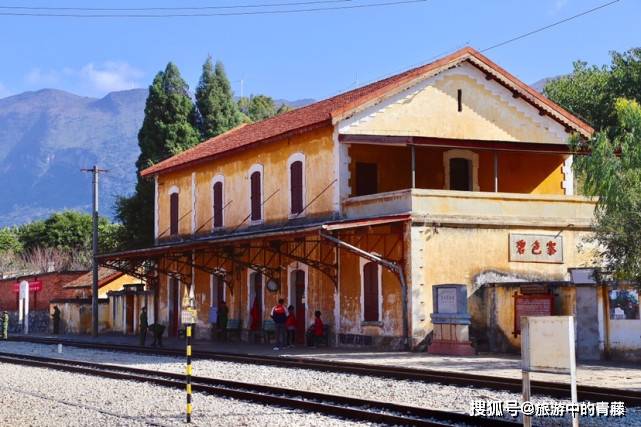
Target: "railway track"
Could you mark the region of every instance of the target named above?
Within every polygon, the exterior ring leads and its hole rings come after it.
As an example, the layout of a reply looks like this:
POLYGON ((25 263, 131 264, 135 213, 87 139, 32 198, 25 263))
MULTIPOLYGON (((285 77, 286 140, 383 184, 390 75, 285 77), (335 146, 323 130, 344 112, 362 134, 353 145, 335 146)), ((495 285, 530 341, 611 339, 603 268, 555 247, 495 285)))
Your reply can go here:
MULTIPOLYGON (((289 356, 272 356, 205 351, 195 348, 193 354, 195 358, 303 369, 309 369, 416 381, 435 382, 443 384, 494 389, 520 393, 522 389, 521 379, 494 377, 473 374, 366 364, 339 362, 289 356)), ((10 340, 47 344, 62 344, 75 347, 113 351, 119 351, 172 356, 183 356, 183 350, 166 348, 162 349, 136 346, 87 342, 78 340, 63 340, 52 338, 18 336, 10 340)), ((641 392, 637 391, 579 385, 577 389, 579 400, 600 401, 623 401, 626 405, 641 407, 641 392)), ((558 398, 570 399, 570 385, 556 382, 531 381, 531 393, 537 395, 546 395, 558 398)))
MULTIPOLYGON (((360 421, 366 421, 380 424, 418 426, 447 426, 456 425, 479 426, 514 426, 518 424, 504 420, 475 417, 462 413, 442 411, 378 401, 297 390, 204 377, 192 376, 192 390, 219 396, 320 413, 360 421)), ((144 382, 184 390, 184 375, 166 372, 154 371, 122 366, 7 353, 0 353, 0 363, 17 364, 116 379, 144 382)))

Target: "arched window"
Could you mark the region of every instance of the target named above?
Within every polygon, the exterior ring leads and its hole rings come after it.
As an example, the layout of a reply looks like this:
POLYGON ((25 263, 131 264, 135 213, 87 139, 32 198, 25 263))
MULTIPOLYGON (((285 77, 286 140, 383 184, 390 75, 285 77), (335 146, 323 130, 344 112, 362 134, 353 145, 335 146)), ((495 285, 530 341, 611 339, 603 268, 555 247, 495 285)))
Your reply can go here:
POLYGON ((362 268, 363 292, 363 321, 371 321, 375 322, 380 320, 379 303, 380 305, 379 274, 379 267, 377 263, 373 262, 366 262, 362 268))
POLYGON ((290 203, 290 214, 297 216, 303 212, 304 207, 305 191, 304 172, 305 166, 304 162, 305 158, 302 153, 295 153, 288 159, 289 175, 290 203))
POLYGON ((224 200, 223 193, 224 189, 223 178, 222 176, 216 176, 213 181, 212 192, 213 214, 213 227, 216 228, 223 227, 223 218, 224 200))
POLYGON ((179 231, 179 193, 177 187, 173 187, 170 190, 170 236, 176 236, 179 231))
POLYGON ((262 209, 262 166, 258 165, 254 165, 250 170, 250 204, 251 214, 250 219, 255 222, 263 220, 262 209))

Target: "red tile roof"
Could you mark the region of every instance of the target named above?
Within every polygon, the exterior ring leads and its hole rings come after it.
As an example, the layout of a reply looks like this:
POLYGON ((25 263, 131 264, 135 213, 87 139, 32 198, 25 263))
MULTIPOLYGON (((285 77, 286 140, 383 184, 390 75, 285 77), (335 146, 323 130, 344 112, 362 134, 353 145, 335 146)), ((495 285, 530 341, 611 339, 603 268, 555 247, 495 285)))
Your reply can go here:
POLYGON ((587 137, 594 131, 590 126, 515 77, 474 49, 466 47, 436 61, 309 105, 256 123, 240 126, 213 138, 209 139, 194 147, 148 168, 141 172, 141 176, 149 176, 191 166, 247 147, 257 143, 262 143, 284 138, 296 134, 329 125, 351 114, 356 110, 368 106, 389 95, 404 85, 410 86, 416 80, 454 66, 463 61, 468 61, 511 90, 546 114, 573 130, 587 137))
MULTIPOLYGON (((105 267, 99 267, 98 274, 98 282, 99 288, 122 276, 124 273, 105 267)), ((83 288, 91 288, 93 280, 93 274, 91 270, 85 274, 70 282, 62 287, 66 289, 83 288)))

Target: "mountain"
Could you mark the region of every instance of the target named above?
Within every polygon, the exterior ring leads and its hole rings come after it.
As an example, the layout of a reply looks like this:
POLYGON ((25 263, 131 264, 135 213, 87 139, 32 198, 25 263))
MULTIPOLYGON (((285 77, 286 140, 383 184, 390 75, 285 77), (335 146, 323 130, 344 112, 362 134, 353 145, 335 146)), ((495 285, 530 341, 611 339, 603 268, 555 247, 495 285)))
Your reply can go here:
POLYGON ((43 217, 55 211, 65 209, 91 209, 91 175, 79 170, 96 164, 110 171, 101 176, 100 195, 100 213, 111 216, 116 195, 130 193, 135 182, 135 164, 139 151, 137 144, 137 132, 142 122, 147 90, 139 89, 111 93, 100 99, 80 96, 54 89, 45 89, 0 99, 0 184, 0 226, 19 224, 43 217))
MULTIPOLYGON (((55 89, 36 90, 0 99, 0 226, 17 225, 48 216, 53 212, 65 209, 90 210, 92 198, 91 174, 79 170, 95 165, 107 169, 107 173, 100 175, 100 214, 113 217, 113 206, 117 196, 131 194, 136 180, 135 162, 139 154, 137 135, 143 120, 147 89, 135 89, 109 93, 101 99, 81 96, 55 89)), ((284 103, 295 108, 314 101, 304 99, 295 101, 276 100, 277 104, 284 103)))

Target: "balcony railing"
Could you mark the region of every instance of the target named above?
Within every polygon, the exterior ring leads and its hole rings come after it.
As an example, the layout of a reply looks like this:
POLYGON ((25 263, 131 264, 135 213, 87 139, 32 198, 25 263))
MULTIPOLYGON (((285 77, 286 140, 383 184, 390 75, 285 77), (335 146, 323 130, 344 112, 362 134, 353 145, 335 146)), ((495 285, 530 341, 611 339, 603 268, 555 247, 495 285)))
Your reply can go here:
POLYGON ((351 197, 343 201, 343 214, 348 218, 377 217, 387 215, 410 213, 414 221, 443 223, 516 225, 535 226, 589 227, 592 221, 596 200, 581 196, 548 195, 483 192, 417 189, 408 189, 364 196, 351 197))

